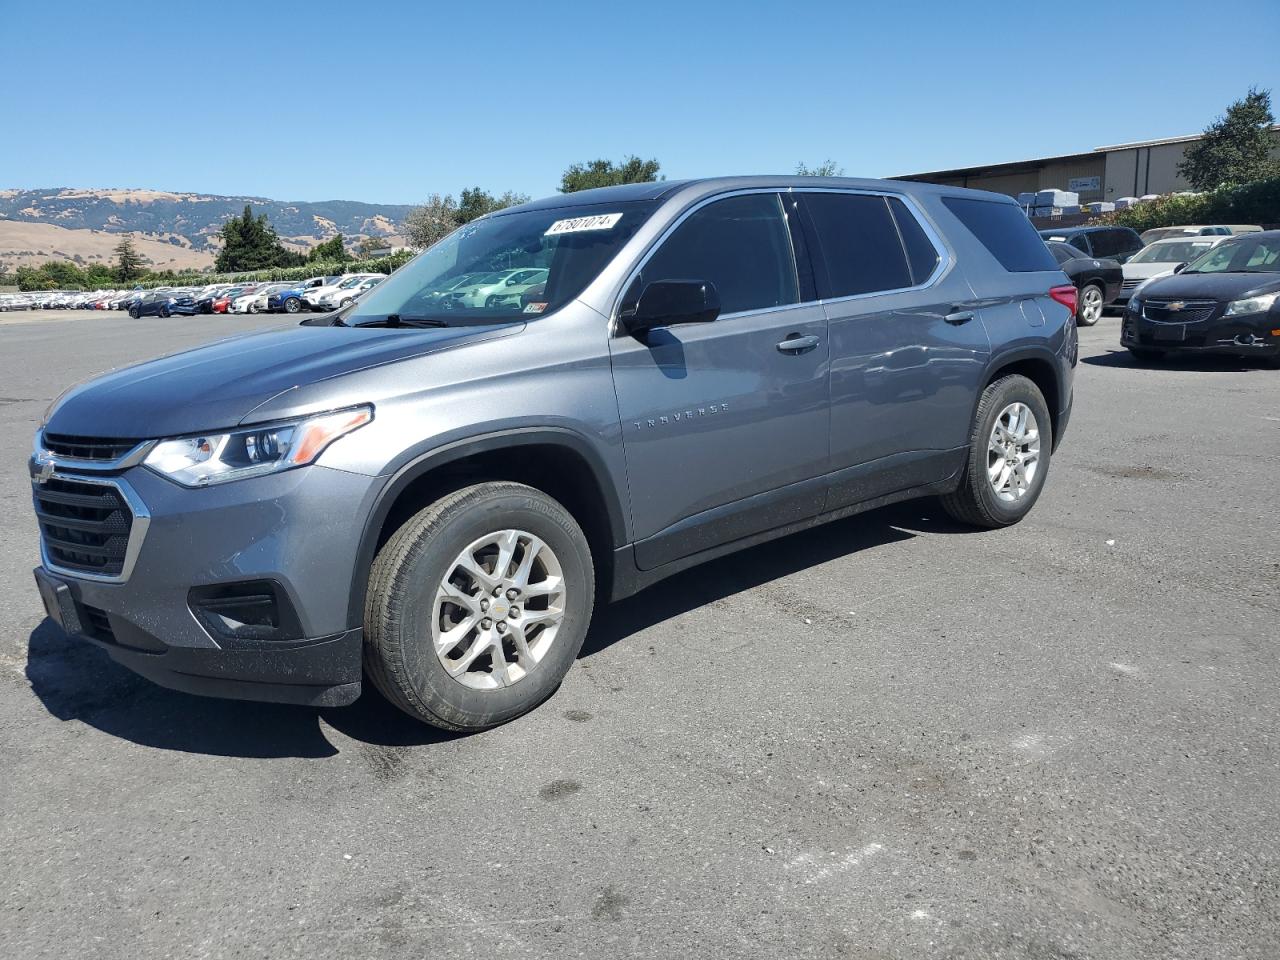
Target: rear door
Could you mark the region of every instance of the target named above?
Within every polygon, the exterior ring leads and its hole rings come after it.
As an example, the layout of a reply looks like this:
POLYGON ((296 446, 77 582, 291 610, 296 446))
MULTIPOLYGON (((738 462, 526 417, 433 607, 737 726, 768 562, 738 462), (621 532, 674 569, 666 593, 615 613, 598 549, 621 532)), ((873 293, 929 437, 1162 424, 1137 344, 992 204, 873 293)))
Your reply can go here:
POLYGON ((715 322, 664 327, 635 338, 621 330, 611 339, 611 354, 628 471, 638 564, 643 570, 819 513, 824 499, 828 436, 828 348, 825 318, 820 304, 801 302, 803 285, 812 283, 797 267, 787 216, 776 191, 732 195, 695 208, 660 243, 629 286, 620 310, 625 313, 649 281, 668 279, 712 281, 719 292, 723 310, 715 322))
POLYGON ((807 235, 812 239, 815 280, 827 315, 831 341, 831 486, 827 508, 834 509, 944 479, 956 471, 962 461, 974 399, 989 355, 988 340, 971 302, 973 295, 932 226, 909 200, 892 194, 800 191, 807 235))

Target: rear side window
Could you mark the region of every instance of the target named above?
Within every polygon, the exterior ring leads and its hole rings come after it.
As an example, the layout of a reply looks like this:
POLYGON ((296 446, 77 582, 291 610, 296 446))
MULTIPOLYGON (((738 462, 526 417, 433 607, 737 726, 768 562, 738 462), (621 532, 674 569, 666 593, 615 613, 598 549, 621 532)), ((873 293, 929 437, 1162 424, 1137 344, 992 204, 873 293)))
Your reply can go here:
POLYGON ((1127 230, 1121 229, 1097 231, 1090 235, 1093 242, 1093 254, 1097 257, 1112 257, 1122 254, 1129 253, 1141 248, 1142 244, 1140 239, 1134 234, 1127 230))
POLYGON ((746 194, 717 201, 694 212, 671 234, 642 269, 623 304, 624 313, 639 297, 645 284, 659 280, 711 280, 720 296, 723 315, 798 303, 798 281, 789 233, 778 194, 746 194))
POLYGON ((938 264, 939 254, 918 221, 907 208, 904 202, 895 198, 889 198, 888 203, 896 224, 907 255, 910 271, 914 285, 922 284, 932 276, 938 264))
POLYGON ((913 285, 911 273, 895 221, 886 197, 869 195, 812 193, 803 195, 802 200, 816 235, 818 267, 818 296, 827 299, 905 288, 913 285))
POLYGON ((1011 203, 956 197, 942 197, 943 203, 1007 270, 1014 272, 1056 271, 1057 265, 1042 239, 1018 206, 1011 203))

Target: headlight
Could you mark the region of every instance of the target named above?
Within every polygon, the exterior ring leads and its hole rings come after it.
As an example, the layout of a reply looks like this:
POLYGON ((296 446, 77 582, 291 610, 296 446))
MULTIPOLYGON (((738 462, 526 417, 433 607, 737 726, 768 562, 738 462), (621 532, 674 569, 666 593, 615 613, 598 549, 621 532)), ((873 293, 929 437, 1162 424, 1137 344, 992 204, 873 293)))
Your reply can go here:
POLYGON ((1261 313, 1270 310, 1280 294, 1273 293, 1229 302, 1224 316, 1231 316, 1261 313))
POLYGON ((153 449, 144 462, 148 468, 186 487, 198 487, 272 473, 310 464, 334 441, 373 420, 373 407, 363 406, 292 422, 256 426, 220 434, 206 434, 163 440, 153 449))

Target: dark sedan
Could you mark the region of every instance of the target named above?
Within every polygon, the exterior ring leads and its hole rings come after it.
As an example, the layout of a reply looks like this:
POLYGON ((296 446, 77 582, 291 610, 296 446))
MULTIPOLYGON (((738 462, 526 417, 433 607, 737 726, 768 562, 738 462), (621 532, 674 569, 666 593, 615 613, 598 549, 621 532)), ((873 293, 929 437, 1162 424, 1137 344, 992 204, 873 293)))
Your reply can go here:
POLYGON ((1114 259, 1094 258, 1069 243, 1057 241, 1047 241, 1048 248, 1078 291, 1077 321, 1080 325, 1089 326, 1095 325, 1102 316, 1105 305, 1119 296, 1123 279, 1122 265, 1114 259))
POLYGON ((1245 235, 1222 242, 1173 274, 1150 280, 1133 293, 1122 322, 1121 344, 1140 360, 1155 361, 1170 353, 1220 353, 1280 360, 1280 230, 1245 235))
POLYGON ((166 318, 175 315, 195 316, 199 311, 196 301, 189 293, 177 293, 170 290, 146 295, 129 307, 129 315, 135 319, 144 316, 157 316, 166 318))

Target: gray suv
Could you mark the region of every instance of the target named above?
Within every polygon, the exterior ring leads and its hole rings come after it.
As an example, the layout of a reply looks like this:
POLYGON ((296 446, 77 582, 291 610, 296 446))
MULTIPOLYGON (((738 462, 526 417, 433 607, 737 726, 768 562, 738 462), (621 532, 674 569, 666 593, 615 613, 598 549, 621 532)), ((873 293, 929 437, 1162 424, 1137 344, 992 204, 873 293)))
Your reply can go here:
POLYGON ((450 730, 479 730, 521 715, 552 694, 580 652, 596 602, 625 597, 690 566, 804 528, 907 498, 937 495, 955 518, 985 528, 1017 523, 1038 499, 1070 414, 1077 351, 1074 290, 1018 207, 1006 197, 926 184, 844 179, 753 177, 631 185, 553 197, 484 216, 431 247, 346 309, 295 328, 246 335, 106 374, 60 396, 37 433, 30 469, 43 558, 35 576, 50 618, 156 683, 199 694, 320 705, 345 705, 359 696, 363 676, 410 715, 450 730), (540 282, 481 298, 453 297, 455 290, 536 270, 540 282))

